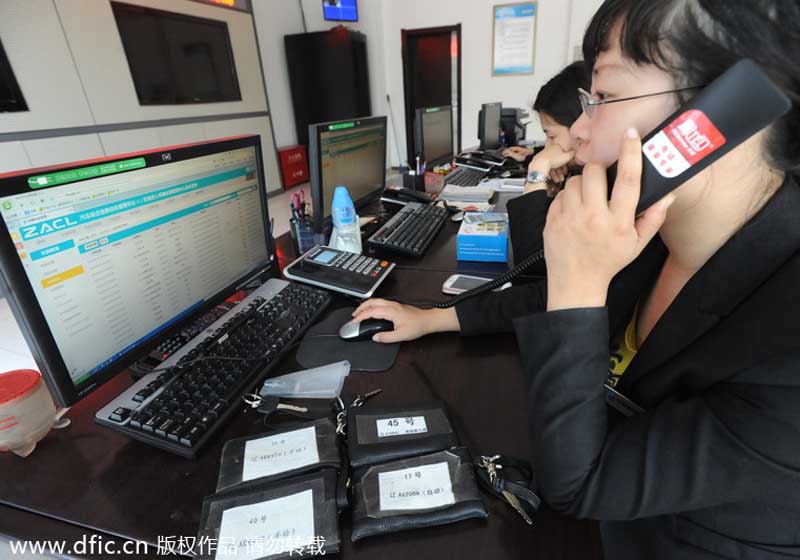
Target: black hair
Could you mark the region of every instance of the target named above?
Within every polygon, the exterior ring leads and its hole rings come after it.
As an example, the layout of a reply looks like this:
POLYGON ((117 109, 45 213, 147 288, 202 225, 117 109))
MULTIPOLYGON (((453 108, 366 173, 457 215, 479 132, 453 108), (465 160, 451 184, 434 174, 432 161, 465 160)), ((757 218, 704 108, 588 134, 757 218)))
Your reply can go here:
MULTIPOLYGON (((653 64, 673 77, 677 88, 709 84, 738 60, 745 58, 753 59, 791 99, 793 106, 789 113, 772 125, 765 144, 765 154, 773 168, 795 175, 800 174, 800 66, 797 61, 800 50, 800 1, 793 0, 606 0, 595 14, 584 35, 583 50, 589 76, 599 54, 609 48, 610 32, 617 23, 621 23, 620 47, 623 54, 637 64, 653 64)), ((683 104, 694 92, 678 94, 678 101, 683 104)))
POLYGON ((546 83, 538 92, 533 108, 537 112, 544 112, 561 125, 569 127, 578 119, 582 112, 577 90, 578 88, 589 89, 586 68, 583 61, 578 61, 569 65, 546 83))

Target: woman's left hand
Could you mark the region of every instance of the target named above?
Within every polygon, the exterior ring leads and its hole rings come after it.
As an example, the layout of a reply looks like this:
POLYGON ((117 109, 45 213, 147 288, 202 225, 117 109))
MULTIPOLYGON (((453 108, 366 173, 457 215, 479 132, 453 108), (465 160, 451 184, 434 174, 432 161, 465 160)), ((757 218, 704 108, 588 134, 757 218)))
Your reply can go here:
POLYGON ((676 195, 670 194, 652 206, 637 219, 635 214, 640 194, 642 166, 641 141, 635 129, 629 129, 623 141, 618 166, 618 174, 609 201, 605 166, 592 162, 585 166, 582 177, 572 177, 550 206, 544 231, 544 241, 548 282, 548 311, 571 308, 604 306, 609 285, 614 276, 636 258, 655 235, 665 220, 667 209, 676 195))

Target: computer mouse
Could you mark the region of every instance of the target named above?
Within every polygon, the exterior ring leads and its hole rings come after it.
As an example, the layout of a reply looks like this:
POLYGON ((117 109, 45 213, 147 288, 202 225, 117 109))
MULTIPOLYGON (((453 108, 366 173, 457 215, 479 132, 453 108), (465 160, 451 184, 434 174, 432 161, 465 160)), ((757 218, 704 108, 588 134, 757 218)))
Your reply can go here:
POLYGON ((462 221, 464 216, 464 212, 463 211, 459 211, 451 216, 451 221, 456 222, 460 222, 462 221))
POLYGON ((394 325, 391 321, 380 319, 367 319, 357 323, 350 321, 340 327, 339 335, 341 339, 351 341, 371 340, 374 334, 382 332, 394 330, 394 325))

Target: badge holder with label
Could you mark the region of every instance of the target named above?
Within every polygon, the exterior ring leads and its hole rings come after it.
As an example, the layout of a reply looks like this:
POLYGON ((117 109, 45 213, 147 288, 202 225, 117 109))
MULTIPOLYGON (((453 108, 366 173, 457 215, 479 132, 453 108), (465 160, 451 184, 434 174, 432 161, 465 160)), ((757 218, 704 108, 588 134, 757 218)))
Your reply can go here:
POLYGON ((257 484, 285 479, 319 469, 328 468, 338 471, 343 466, 334 424, 329 418, 323 418, 318 420, 271 432, 234 439, 226 442, 223 449, 217 488, 217 492, 223 492, 257 484))
POLYGON ((415 407, 393 408, 367 410, 353 409, 349 411, 347 424, 349 428, 347 442, 350 464, 355 468, 448 449, 459 443, 443 404, 438 402, 415 407))
POLYGON ((473 518, 485 519, 488 514, 480 496, 476 482, 474 465, 466 448, 454 448, 450 450, 358 469, 353 474, 354 496, 352 538, 353 542, 372 536, 447 524, 473 518))
POLYGON ((332 468, 272 484, 265 483, 209 497, 204 500, 195 554, 195 560, 212 560, 218 558, 245 558, 249 560, 275 560, 319 557, 323 554, 335 554, 341 549, 336 499, 337 476, 332 468))

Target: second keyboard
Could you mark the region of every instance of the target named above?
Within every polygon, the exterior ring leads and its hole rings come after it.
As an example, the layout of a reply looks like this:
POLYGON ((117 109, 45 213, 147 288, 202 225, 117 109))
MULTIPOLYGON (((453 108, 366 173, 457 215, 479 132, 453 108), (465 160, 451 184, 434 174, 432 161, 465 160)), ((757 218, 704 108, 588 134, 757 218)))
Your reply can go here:
POLYGON ((400 253, 418 257, 424 254, 443 225, 448 218, 449 214, 445 208, 434 204, 424 204, 417 202, 409 202, 383 226, 376 231, 368 240, 368 247, 383 248, 400 253))

